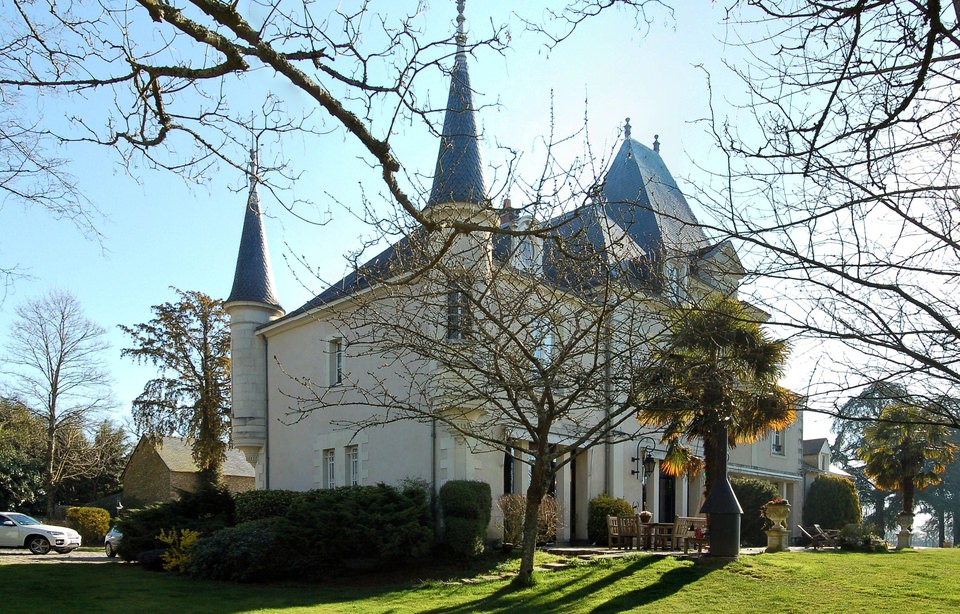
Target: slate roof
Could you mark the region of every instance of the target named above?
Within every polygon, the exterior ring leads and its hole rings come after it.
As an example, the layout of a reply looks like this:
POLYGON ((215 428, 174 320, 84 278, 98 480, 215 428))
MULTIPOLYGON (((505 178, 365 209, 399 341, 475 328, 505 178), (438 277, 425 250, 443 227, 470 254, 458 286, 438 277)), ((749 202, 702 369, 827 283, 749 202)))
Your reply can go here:
POLYGON ((266 236, 262 221, 259 199, 255 180, 252 180, 245 213, 232 290, 226 302, 241 301, 259 302, 277 309, 281 309, 275 290, 266 236))
POLYGON ((708 246, 708 241, 690 207, 658 152, 631 138, 628 132, 603 182, 604 211, 606 215, 624 229, 649 258, 655 258, 665 250, 676 253, 690 253, 708 246))
MULTIPOLYGON (((192 450, 189 442, 185 439, 174 437, 163 437, 160 444, 156 446, 157 454, 171 472, 186 473, 195 473, 200 471, 192 456, 192 450)), ((255 477, 255 471, 239 449, 227 449, 226 458, 222 470, 223 476, 255 477)), ((146 440, 142 439, 138 446, 143 445, 146 440)))
POLYGON ((819 454, 825 443, 829 448, 829 441, 825 438, 817 438, 813 439, 804 439, 802 442, 802 455, 805 456, 819 454))
POLYGON ((482 163, 466 53, 462 45, 458 49, 451 75, 451 82, 433 183, 427 206, 451 202, 461 202, 487 205, 482 163))
MULTIPOLYGON (((602 184, 603 198, 547 221, 542 226, 555 229, 544 240, 543 271, 545 278, 566 287, 583 287, 597 282, 614 267, 639 283, 652 282, 655 265, 667 250, 693 256, 711 247, 687 202, 658 152, 629 137, 629 131, 602 184), (590 271, 590 278, 581 276, 583 270, 590 271), (583 263, 580 269, 570 261, 583 263)), ((297 309, 271 324, 297 315, 369 287, 381 273, 410 255, 410 239, 402 239, 297 309)), ((511 236, 494 235, 494 257, 502 263, 510 258, 511 236)))

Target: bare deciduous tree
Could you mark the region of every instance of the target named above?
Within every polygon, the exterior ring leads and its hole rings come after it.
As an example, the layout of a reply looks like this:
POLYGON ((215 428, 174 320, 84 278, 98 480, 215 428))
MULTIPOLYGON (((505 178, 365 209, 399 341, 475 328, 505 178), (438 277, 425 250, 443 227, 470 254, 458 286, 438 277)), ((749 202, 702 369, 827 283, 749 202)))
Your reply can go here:
POLYGON ((67 292, 53 291, 43 297, 25 303, 16 309, 17 318, 11 331, 4 372, 8 376, 12 390, 42 420, 45 429, 44 472, 47 514, 52 516, 57 499, 57 490, 66 479, 89 474, 93 469, 87 456, 74 454, 78 447, 71 444, 72 438, 81 437, 99 412, 110 407, 110 379, 104 367, 104 352, 108 349, 104 329, 85 317, 76 298, 67 292))
POLYGON ((740 240, 752 254, 747 260, 760 279, 755 301, 773 314, 773 322, 832 349, 827 363, 815 371, 809 397, 810 407, 844 417, 843 399, 873 381, 887 381, 925 394, 928 420, 960 427, 960 416, 953 405, 937 403, 937 399, 956 397, 960 383, 960 312, 956 273, 960 260, 957 214, 960 179, 956 163, 960 100, 960 5, 955 3, 751 0, 736 3, 735 15, 749 60, 732 66, 748 87, 750 100, 726 120, 718 112, 710 125, 730 164, 717 191, 700 195, 718 221, 717 230, 740 240))

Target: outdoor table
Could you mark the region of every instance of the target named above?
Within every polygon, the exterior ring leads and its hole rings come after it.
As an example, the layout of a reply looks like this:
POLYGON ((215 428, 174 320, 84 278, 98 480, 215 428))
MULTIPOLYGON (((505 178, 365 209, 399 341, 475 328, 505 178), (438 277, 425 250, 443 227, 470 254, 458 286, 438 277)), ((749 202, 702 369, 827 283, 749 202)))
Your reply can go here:
POLYGON ((658 545, 663 548, 663 539, 671 535, 673 527, 673 523, 646 523, 641 525, 641 529, 643 542, 643 548, 647 550, 656 549, 658 545))

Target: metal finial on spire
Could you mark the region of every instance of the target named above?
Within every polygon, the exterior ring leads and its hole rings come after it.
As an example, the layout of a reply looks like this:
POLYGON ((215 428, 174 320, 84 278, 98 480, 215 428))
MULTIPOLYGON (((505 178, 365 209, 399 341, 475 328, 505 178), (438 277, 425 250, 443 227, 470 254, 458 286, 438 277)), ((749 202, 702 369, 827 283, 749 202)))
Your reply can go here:
POLYGON ((250 152, 250 175, 249 180, 250 188, 253 189, 256 185, 259 171, 258 164, 258 144, 256 136, 254 136, 252 142, 250 152))
POLYGON ((458 46, 458 52, 462 52, 465 51, 466 39, 466 34, 464 25, 465 21, 464 11, 465 9, 465 0, 457 0, 457 8, 458 14, 456 19, 457 27, 456 39, 458 46))
POLYGON ((629 117, 625 119, 624 135, 625 139, 630 139, 631 137, 631 132, 630 119, 629 117))
POLYGON ((654 152, 659 152, 660 150, 659 135, 655 133, 653 147, 654 152))

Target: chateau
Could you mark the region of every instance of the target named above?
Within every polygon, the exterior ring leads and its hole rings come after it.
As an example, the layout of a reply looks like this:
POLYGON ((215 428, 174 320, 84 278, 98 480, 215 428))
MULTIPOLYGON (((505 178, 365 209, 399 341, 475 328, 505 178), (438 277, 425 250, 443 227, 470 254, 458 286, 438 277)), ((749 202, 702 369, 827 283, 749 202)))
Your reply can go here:
MULTIPOLYGON (((476 232, 415 231, 303 305, 285 313, 274 284, 255 180, 251 182, 232 291, 225 305, 232 323, 233 441, 255 468, 257 488, 302 490, 419 479, 436 491, 449 479, 488 481, 494 495, 525 491, 530 479, 528 451, 534 440, 521 398, 526 394, 540 403, 549 390, 561 402, 587 386, 557 366, 564 356, 596 386, 545 435, 550 444, 570 446, 551 487, 565 514, 559 540, 586 539, 587 503, 603 492, 654 512, 654 521, 669 522, 677 515, 697 515, 702 499, 702 477, 670 477, 658 470, 664 451, 658 434, 643 429, 634 416, 623 416, 604 437, 589 439, 590 428, 608 419, 619 389, 602 387, 623 377, 656 336, 655 314, 673 304, 718 293, 735 297, 743 272, 733 244, 709 241, 667 167, 656 138, 650 148, 633 138, 628 119, 618 151, 589 202, 538 220, 525 206, 493 208, 486 193, 461 16, 456 56, 432 189, 423 211, 428 220, 476 225, 476 232), (572 355, 575 344, 565 345, 580 305, 597 306, 601 290, 613 287, 616 280, 617 305, 590 337, 601 351, 572 355), (484 364, 473 368, 481 337, 495 328, 505 343, 485 349, 484 364), (509 287, 511 303, 486 306, 509 287), (458 361, 484 377, 472 377, 453 367, 458 361), (544 297, 561 296, 547 311, 544 297), (491 393, 489 381, 498 378, 499 387, 491 393), (506 398, 520 409, 511 415, 506 398)), ((804 488, 801 417, 793 425, 756 443, 729 450, 729 474, 770 480, 794 505, 789 527, 798 524, 804 488)), ((490 537, 498 535, 496 504, 490 537)))

